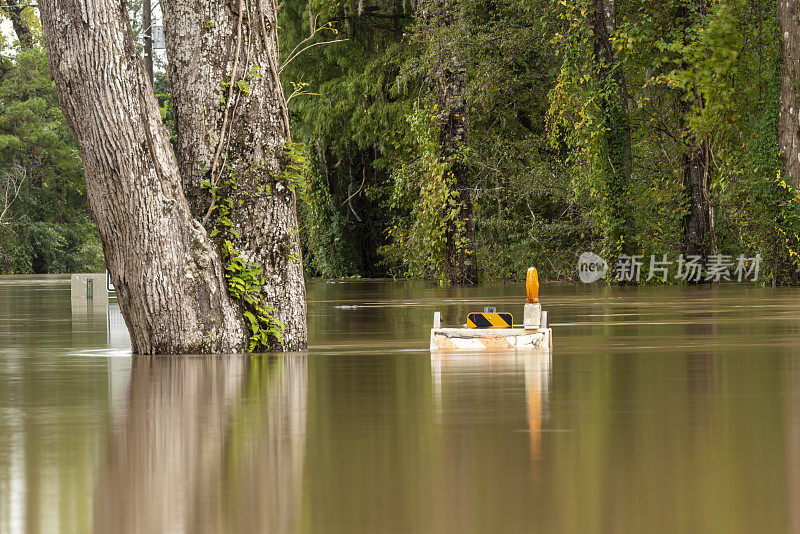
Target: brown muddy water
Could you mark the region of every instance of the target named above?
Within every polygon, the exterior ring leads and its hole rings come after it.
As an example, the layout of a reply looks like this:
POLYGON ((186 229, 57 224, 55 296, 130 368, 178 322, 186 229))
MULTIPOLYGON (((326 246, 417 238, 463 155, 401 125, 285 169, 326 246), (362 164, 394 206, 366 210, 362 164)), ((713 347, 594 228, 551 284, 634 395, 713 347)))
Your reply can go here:
POLYGON ((72 308, 67 278, 0 278, 0 533, 220 533, 224 532, 459 533, 707 533, 800 532, 800 290, 763 289, 744 284, 696 288, 622 288, 543 286, 542 295, 555 334, 552 354, 501 353, 433 355, 427 350, 433 311, 443 310, 446 322, 463 322, 467 313, 491 304, 521 317, 523 286, 440 288, 420 282, 310 282, 308 288, 311 351, 302 354, 204 357, 132 357, 118 307, 72 308))

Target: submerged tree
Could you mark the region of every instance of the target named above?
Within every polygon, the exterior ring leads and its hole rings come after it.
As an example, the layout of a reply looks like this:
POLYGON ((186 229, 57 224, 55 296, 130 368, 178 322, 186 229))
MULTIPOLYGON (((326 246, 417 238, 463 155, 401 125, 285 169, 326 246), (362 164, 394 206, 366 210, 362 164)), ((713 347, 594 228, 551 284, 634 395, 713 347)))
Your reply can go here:
POLYGON ((445 239, 444 276, 448 281, 459 284, 477 283, 477 270, 474 259, 474 226, 470 171, 464 160, 464 152, 469 146, 469 109, 467 99, 467 62, 464 48, 462 12, 463 7, 455 0, 424 0, 420 4, 421 17, 426 31, 424 36, 428 42, 431 65, 429 75, 433 82, 433 113, 438 129, 440 148, 440 156, 444 164, 443 179, 453 191, 444 207, 445 239))
MULTIPOLYGON (((713 250, 714 231, 713 208, 711 201, 710 155, 711 150, 707 133, 692 128, 691 117, 694 112, 701 116, 705 105, 704 95, 695 87, 686 87, 680 97, 678 114, 681 133, 685 146, 682 156, 682 170, 683 184, 688 206, 687 213, 684 219, 684 250, 687 255, 694 255, 706 258, 713 250)), ((705 8, 702 2, 693 1, 678 7, 675 18, 687 37, 683 45, 688 47, 692 32, 692 26, 697 24, 697 19, 703 12, 705 8)), ((680 68, 685 71, 694 69, 695 65, 684 62, 680 68)))
POLYGON ((632 175, 631 130, 627 107, 628 98, 625 77, 611 41, 616 29, 617 10, 615 0, 595 0, 592 8, 591 25, 593 33, 593 48, 597 69, 598 84, 601 89, 598 99, 598 104, 605 129, 604 139, 607 153, 606 178, 607 202, 611 223, 608 229, 607 239, 615 252, 629 252, 633 249, 630 242, 633 234, 632 213, 628 205, 629 199, 628 191, 632 175))
POLYGON ((306 346, 304 287, 299 251, 291 168, 291 150, 287 156, 288 125, 281 86, 278 80, 275 5, 265 0, 240 0, 229 9, 207 0, 190 4, 176 0, 163 3, 178 122, 178 158, 174 155, 154 94, 136 50, 125 4, 108 0, 79 0, 69 3, 53 0, 43 0, 40 5, 48 58, 64 112, 82 150, 90 208, 99 229, 109 269, 136 353, 204 353, 285 348, 293 351, 306 346))
POLYGON ((559 27, 554 39, 563 58, 559 76, 551 93, 548 121, 551 138, 556 146, 566 145, 568 161, 575 172, 573 184, 577 199, 586 203, 589 209, 587 216, 599 234, 605 256, 614 257, 633 251, 634 229, 629 193, 633 169, 631 143, 631 131, 626 80, 614 41, 617 29, 617 4, 612 0, 581 0, 573 3, 563 3, 557 8, 559 27))
POLYGON ((267 316, 270 307, 274 308, 276 320, 283 324, 282 339, 284 347, 290 350, 306 347, 304 282, 297 223, 295 187, 301 181, 302 153, 290 142, 289 119, 279 75, 276 2, 269 0, 238 0, 233 10, 223 9, 213 0, 192 3, 180 0, 162 3, 173 104, 176 115, 178 160, 186 196, 193 216, 207 227, 222 251, 228 275, 232 295, 238 298, 255 336, 274 326, 267 316), (261 278, 258 283, 248 287, 247 276, 261 278), (244 264, 243 272, 235 273, 239 257, 244 264))

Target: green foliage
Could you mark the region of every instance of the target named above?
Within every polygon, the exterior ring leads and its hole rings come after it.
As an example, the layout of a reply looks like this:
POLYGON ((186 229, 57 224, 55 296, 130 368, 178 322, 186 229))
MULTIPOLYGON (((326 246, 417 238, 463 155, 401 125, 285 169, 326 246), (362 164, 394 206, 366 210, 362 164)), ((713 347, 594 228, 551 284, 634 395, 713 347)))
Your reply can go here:
MULTIPOLYGON (((709 180, 716 253, 764 257, 762 266, 773 283, 800 283, 800 208, 796 191, 785 177, 776 137, 781 43, 773 0, 617 0, 615 27, 610 29, 611 55, 598 52, 593 16, 595 3, 589 0, 428 0, 414 3, 379 0, 286 0, 280 9, 281 55, 294 142, 284 146, 281 184, 297 190, 301 241, 307 274, 331 277, 372 276, 415 276, 443 281, 449 231, 456 227, 456 245, 473 254, 483 280, 518 279, 529 265, 536 265, 544 279, 574 280, 577 255, 590 249, 610 259, 622 252, 675 257, 683 252, 688 208, 682 173, 691 144, 707 146, 705 168, 709 180), (457 52, 467 60, 456 67, 467 79, 469 143, 450 158, 444 156, 442 126, 448 110, 435 108, 437 80, 453 73, 445 58, 457 52), (473 206, 474 239, 460 219, 460 198, 451 172, 455 165, 469 170, 469 188, 473 206), (444 15, 448 24, 430 24, 444 15)), ((64 124, 41 50, 3 59, 0 68, 0 185, 14 183, 14 168, 28 173, 17 198, 0 223, 0 271, 78 269, 81 258, 101 258, 99 243, 86 214, 82 174, 74 142, 64 124)), ((218 243, 236 242, 228 191, 236 184, 233 176, 217 185, 207 184, 215 198, 213 236, 218 243)), ((232 249, 227 254, 231 291, 244 299, 258 291, 261 273, 232 249)), ((257 348, 278 337, 268 310, 246 309, 257 348)), ((155 84, 165 123, 175 132, 167 78, 161 76, 155 84)), ((253 70, 233 87, 243 94, 261 73, 253 70)))
MULTIPOLYGON (((284 81, 292 88, 304 83, 304 93, 291 100, 292 131, 314 149, 312 194, 302 197, 299 209, 303 220, 302 243, 309 272, 326 276, 407 275, 442 278, 444 224, 454 211, 449 200, 458 201, 446 168, 454 162, 443 161, 436 143, 436 118, 428 75, 432 62, 424 25, 415 25, 414 10, 378 2, 304 2, 286 2, 281 26, 286 29, 281 43, 287 51, 308 35, 309 13, 319 14, 319 26, 332 21, 343 43, 315 47, 293 61, 284 72, 284 81)), ((498 248, 509 253, 517 266, 538 257, 567 256, 548 243, 530 241, 529 234, 552 235, 565 226, 574 227, 577 237, 587 233, 571 208, 564 182, 566 175, 544 140, 543 119, 554 61, 549 57, 548 21, 540 17, 547 3, 506 0, 499 2, 470 1, 463 4, 466 23, 455 44, 469 48, 468 57, 482 59, 468 65, 470 115, 472 144, 458 158, 474 172, 476 263, 484 267, 484 277, 517 278, 509 260, 499 264, 498 248), (523 234, 531 246, 518 246, 512 237, 523 234), (558 219, 567 210, 569 223, 558 219), (506 227, 498 236, 497 222, 506 227)), ((443 31, 435 34, 443 46, 452 47, 443 31)), ((554 260, 562 276, 566 263, 554 260)))
POLYGON ((283 171, 281 175, 282 180, 292 188, 301 188, 306 185, 308 176, 310 171, 306 152, 306 148, 303 143, 291 142, 286 142, 283 148, 283 171))
POLYGON ((776 230, 779 237, 778 242, 781 252, 786 254, 789 260, 796 269, 800 270, 800 224, 800 193, 792 186, 784 181, 779 172, 775 180, 775 184, 779 190, 777 201, 777 210, 778 217, 776 230))
POLYGON ((622 65, 618 60, 599 57, 596 51, 598 46, 592 23, 596 7, 592 1, 581 0, 574 2, 559 2, 557 17, 559 25, 552 42, 563 59, 555 84, 550 93, 547 122, 551 145, 555 149, 566 148, 564 154, 572 176, 573 201, 582 206, 586 222, 601 239, 600 254, 612 259, 631 247, 630 206, 626 201, 630 178, 628 117, 621 95, 624 89, 620 84, 622 65))
POLYGON ((797 237, 800 233, 800 211, 796 189, 784 180, 777 141, 779 66, 776 60, 777 50, 763 58, 752 53, 751 47, 744 47, 743 59, 753 63, 751 73, 760 72, 761 79, 753 78, 748 89, 737 94, 736 108, 742 111, 742 147, 722 153, 720 159, 722 163, 716 190, 723 216, 720 230, 725 239, 724 246, 736 254, 741 253, 751 257, 758 253, 762 255, 765 279, 775 284, 797 284, 800 271, 797 254, 800 248, 797 237), (763 63, 772 63, 772 68, 763 69, 763 63))
POLYGON ((274 316, 275 310, 268 306, 261 306, 259 296, 264 284, 263 271, 260 265, 245 262, 230 241, 226 239, 221 246, 225 260, 225 276, 231 297, 239 301, 245 309, 243 315, 247 322, 250 330, 249 345, 249 352, 257 352, 274 348, 275 344, 282 345, 284 325, 274 316))
POLYGON ((203 182, 202 186, 211 192, 216 203, 214 223, 210 236, 219 242, 225 269, 225 276, 229 293, 232 298, 240 303, 250 331, 249 344, 249 352, 269 351, 283 344, 283 332, 284 326, 276 316, 274 308, 262 305, 260 297, 265 282, 262 265, 246 262, 230 240, 241 237, 230 217, 234 204, 229 194, 236 186, 236 175, 230 175, 222 184, 214 185, 210 181, 203 182))
POLYGON ((20 50, 13 58, 0 56, 0 214, 0 273, 48 273, 94 271, 103 271, 103 257, 98 234, 88 215, 82 166, 76 142, 69 130, 59 105, 54 85, 50 77, 45 55, 41 49, 20 50))
POLYGON ((672 40, 658 40, 653 44, 662 54, 662 59, 655 62, 653 66, 665 73, 653 78, 650 83, 665 83, 682 91, 684 100, 690 102, 694 107, 688 121, 689 128, 699 135, 713 135, 721 130, 734 126, 736 119, 733 100, 736 89, 732 83, 740 73, 738 58, 745 38, 740 18, 747 7, 746 0, 713 1, 710 11, 697 9, 693 15, 694 21, 683 34, 672 40))
POLYGON ((401 265, 403 270, 395 273, 404 276, 436 279, 446 283, 445 266, 447 250, 447 232, 450 227, 456 227, 456 246, 471 255, 475 252, 468 249, 465 221, 460 219, 461 211, 460 193, 455 189, 455 181, 451 168, 453 163, 442 158, 438 138, 437 121, 424 109, 416 108, 408 118, 411 137, 417 142, 410 147, 411 154, 393 172, 394 189, 391 199, 391 206, 394 212, 411 215, 397 217, 396 223, 387 230, 392 242, 380 248, 379 252, 389 259, 392 264, 401 265))
POLYGON ((154 74, 154 88, 156 97, 158 101, 162 120, 170 133, 172 143, 176 142, 176 119, 172 103, 171 86, 167 75, 163 72, 158 72, 154 74))
POLYGON ((386 230, 393 221, 388 199, 393 189, 390 176, 400 159, 398 155, 409 143, 406 117, 411 111, 411 96, 417 88, 416 80, 399 80, 400 69, 415 50, 402 41, 404 30, 412 20, 412 10, 398 5, 320 0, 289 0, 280 11, 281 40, 283 63, 292 58, 281 75, 291 100, 289 104, 294 139, 306 146, 309 165, 306 185, 300 188, 298 211, 301 217, 301 242, 308 274, 335 277, 387 275, 387 267, 376 251, 387 242, 386 230), (309 48, 298 55, 291 55, 297 49, 332 38, 339 42, 309 48), (313 40, 302 43, 314 30, 324 28, 313 40))
POLYGON ((301 222, 301 241, 304 246, 304 265, 307 272, 330 278, 346 278, 356 276, 359 270, 354 259, 357 255, 351 240, 346 238, 350 234, 351 228, 347 217, 334 202, 329 188, 324 179, 325 170, 319 171, 321 163, 315 150, 311 155, 306 184, 300 191, 299 215, 301 222))

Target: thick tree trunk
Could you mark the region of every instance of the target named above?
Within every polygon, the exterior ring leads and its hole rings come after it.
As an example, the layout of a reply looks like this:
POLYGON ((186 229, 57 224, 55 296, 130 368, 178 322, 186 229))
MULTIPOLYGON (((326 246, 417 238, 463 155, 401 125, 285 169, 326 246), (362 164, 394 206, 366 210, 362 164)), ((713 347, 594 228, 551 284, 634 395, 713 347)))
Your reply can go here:
POLYGON ((607 181, 609 196, 605 201, 613 221, 606 237, 608 243, 618 253, 631 253, 630 236, 633 230, 633 221, 632 210, 628 202, 628 191, 632 173, 631 127, 627 109, 627 90, 624 75, 614 52, 610 37, 616 28, 616 8, 614 0, 594 0, 594 9, 592 20, 594 56, 599 66, 600 84, 605 85, 610 81, 616 86, 616 92, 603 97, 599 103, 607 126, 606 139, 608 158, 607 181))
POLYGON ((23 12, 25 8, 20 0, 0 0, 0 8, 10 18, 14 30, 20 43, 23 48, 29 48, 33 46, 34 37, 30 26, 23 16, 23 12))
POLYGON ((477 268, 474 258, 474 234, 473 205, 470 184, 469 168, 463 163, 460 154, 465 147, 469 146, 469 111, 466 96, 467 85, 466 70, 467 63, 461 44, 459 22, 459 4, 454 0, 428 0, 422 4, 423 16, 430 28, 435 57, 432 76, 435 82, 435 92, 436 114, 439 121, 442 157, 451 163, 450 169, 455 189, 459 195, 458 217, 447 223, 446 238, 445 276, 451 282, 457 284, 472 284, 477 282, 477 268))
POLYGON ((241 352, 247 349, 247 331, 237 306, 230 300, 219 255, 201 225, 192 216, 182 190, 179 169, 152 90, 135 46, 124 2, 116 0, 41 0, 39 4, 50 68, 57 87, 62 108, 82 150, 89 204, 102 240, 108 266, 135 353, 180 353, 241 352))
POLYGON ((215 0, 164 0, 162 4, 170 77, 178 130, 177 151, 185 191, 193 216, 204 221, 209 231, 218 223, 219 207, 230 199, 230 217, 236 233, 217 236, 218 245, 227 238, 246 262, 260 266, 266 278, 260 297, 262 305, 274 307, 278 319, 284 324, 284 347, 288 350, 304 349, 307 345, 305 295, 294 188, 283 179, 286 163, 283 147, 290 140, 287 109, 278 74, 278 49, 275 0, 232 0, 221 3, 215 0), (214 194, 209 192, 208 183, 221 188, 214 194))
POLYGON ((778 19, 780 23, 782 35, 782 57, 781 84, 779 108, 778 138, 782 153, 782 159, 785 171, 794 186, 800 188, 800 116, 798 88, 800 81, 800 14, 797 0, 778 0, 778 19))

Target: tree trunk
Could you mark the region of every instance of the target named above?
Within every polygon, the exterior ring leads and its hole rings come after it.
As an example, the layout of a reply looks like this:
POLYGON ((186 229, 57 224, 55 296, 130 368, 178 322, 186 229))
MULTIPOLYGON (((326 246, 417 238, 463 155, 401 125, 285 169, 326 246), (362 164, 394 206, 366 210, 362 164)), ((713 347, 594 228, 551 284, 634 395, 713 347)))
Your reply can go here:
POLYGON ((700 256, 705 261, 713 249, 713 209, 710 198, 709 153, 708 139, 698 137, 686 127, 684 118, 691 112, 691 104, 681 99, 681 127, 686 145, 682 158, 682 174, 684 190, 689 206, 688 212, 684 218, 684 254, 700 256))
POLYGON ((20 43, 23 48, 29 48, 33 46, 33 34, 29 24, 23 17, 23 12, 25 8, 19 0, 0 0, 0 9, 10 18, 14 30, 20 43))
POLYGON ((614 0, 594 0, 594 9, 592 20, 594 56, 599 66, 600 85, 604 86, 611 82, 616 86, 616 91, 603 97, 599 102, 607 127, 605 136, 608 158, 607 181, 609 197, 605 201, 613 221, 606 237, 608 244, 619 254, 631 252, 630 236, 633 232, 633 218, 632 210, 628 202, 628 191, 632 173, 631 129, 627 108, 627 90, 624 75, 614 52, 610 37, 616 28, 616 8, 614 0))
POLYGON ((151 0, 142 0, 142 25, 144 64, 149 80, 154 84, 153 38, 152 37, 153 33, 152 28, 152 9, 151 0))
POLYGON ((455 0, 428 0, 422 4, 424 18, 433 37, 431 45, 434 49, 434 63, 432 75, 435 85, 436 114, 440 127, 440 143, 443 160, 451 162, 449 169, 455 191, 459 194, 458 216, 447 223, 446 236, 445 277, 451 282, 457 284, 473 284, 477 282, 477 268, 474 257, 474 234, 473 205, 470 184, 469 168, 464 164, 461 154, 464 148, 469 146, 469 111, 466 96, 467 85, 466 64, 461 38, 459 6, 455 0))
POLYGON ((781 85, 779 107, 778 138, 782 153, 782 160, 785 171, 789 179, 794 186, 800 188, 800 133, 798 129, 800 113, 798 106, 798 85, 800 81, 800 17, 797 0, 778 0, 778 19, 781 27, 782 37, 782 54, 781 85))
POLYGON ((100 233, 106 258, 135 353, 182 353, 241 352, 247 348, 247 332, 238 306, 229 298, 220 257, 204 229, 192 216, 182 190, 179 169, 151 87, 134 44, 125 3, 113 0, 40 0, 40 9, 49 64, 66 118, 82 150, 89 206, 100 233))
MULTIPOLYGON (((700 256, 704 262, 716 247, 714 232, 713 207, 710 195, 710 147, 706 135, 701 137, 689 126, 688 117, 704 107, 703 97, 696 93, 677 95, 679 114, 678 118, 680 133, 685 145, 682 156, 682 179, 688 211, 684 218, 684 254, 689 255, 700 256)), ((676 17, 677 21, 686 31, 694 24, 697 13, 706 13, 706 4, 699 0, 694 0, 696 11, 690 10, 688 5, 683 5, 677 10, 676 17)), ((681 69, 687 70, 690 65, 684 64, 681 69)))
POLYGON ((259 298, 263 305, 273 307, 277 318, 284 324, 284 347, 288 350, 302 350, 307 346, 305 296, 294 187, 284 178, 287 162, 283 147, 290 139, 288 115, 278 69, 277 13, 274 0, 231 0, 222 4, 215 0, 166 0, 162 2, 169 69, 178 132, 177 151, 184 189, 193 215, 204 222, 210 232, 220 221, 220 205, 234 225, 235 233, 220 233, 216 239, 219 246, 228 239, 245 261, 262 268, 265 279, 259 298), (209 191, 209 184, 220 188, 215 194, 209 191))

